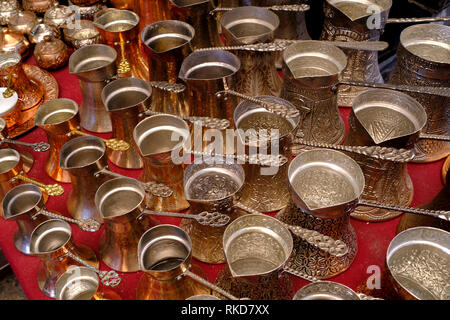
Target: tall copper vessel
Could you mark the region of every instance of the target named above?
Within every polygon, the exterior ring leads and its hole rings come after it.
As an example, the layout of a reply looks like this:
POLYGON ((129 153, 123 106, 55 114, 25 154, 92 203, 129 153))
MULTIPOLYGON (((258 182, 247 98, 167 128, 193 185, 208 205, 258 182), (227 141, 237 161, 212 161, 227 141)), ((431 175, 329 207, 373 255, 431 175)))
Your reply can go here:
POLYGON ((133 11, 140 17, 139 26, 139 34, 148 25, 158 21, 165 20, 171 20, 171 13, 169 9, 169 4, 170 4, 168 0, 134 0, 134 7, 133 11))
POLYGON ((189 132, 189 128, 186 122, 177 116, 169 115, 156 115, 147 118, 138 123, 133 132, 134 139, 144 163, 144 170, 139 180, 144 182, 153 181, 157 183, 162 183, 169 187, 173 190, 173 195, 167 198, 153 197, 152 203, 149 203, 149 207, 157 211, 180 211, 189 207, 189 203, 185 200, 183 182, 183 164, 181 159, 175 159, 174 156, 180 155, 181 149, 186 148, 190 145, 189 132))
MULTIPOLYGON (((145 27, 141 34, 141 38, 144 50, 148 58, 148 63, 150 72, 149 77, 151 81, 166 81, 170 83, 174 83, 179 82, 178 75, 181 65, 185 57, 192 52, 192 48, 191 44, 195 34, 194 28, 187 23, 175 20, 166 20, 153 23, 145 27)), ((186 116, 190 116, 190 107, 188 101, 188 97, 185 92, 180 94, 159 90, 154 90, 152 100, 152 110, 158 112, 162 112, 186 116)))
POLYGON ((298 135, 308 141, 327 143, 341 143, 345 134, 345 126, 338 110, 337 93, 334 87, 339 81, 342 73, 347 64, 347 58, 343 51, 332 45, 316 41, 307 41, 289 46, 283 53, 283 61, 284 83, 280 97, 292 103, 301 112, 298 135))
MULTIPOLYGON (((222 34, 225 40, 226 45, 233 46, 271 42, 274 40, 274 33, 279 26, 280 21, 277 15, 268 9, 256 7, 239 7, 223 14, 220 20, 222 34)), ((233 87, 237 91, 244 94, 253 96, 262 95, 266 95, 279 96, 282 85, 282 80, 278 73, 275 65, 276 55, 272 52, 247 51, 239 50, 234 52, 241 61, 241 67, 237 75, 236 83, 233 87)))
POLYGON ((299 154, 291 163, 288 170, 289 188, 291 195, 291 200, 287 207, 278 213, 275 217, 288 224, 300 226, 311 230, 315 230, 334 239, 343 241, 348 248, 348 253, 342 256, 334 256, 316 247, 312 246, 300 238, 294 235, 294 252, 289 263, 290 268, 298 272, 320 279, 330 278, 345 271, 353 263, 358 247, 356 234, 350 222, 350 214, 356 207, 358 199, 364 188, 364 176, 362 170, 355 161, 341 152, 323 149, 314 149, 299 154))
POLYGON ((172 225, 160 225, 150 229, 141 237, 138 247, 138 256, 140 269, 145 272, 139 280, 137 287, 136 296, 137 300, 184 300, 194 295, 205 294, 210 294, 210 289, 189 277, 184 275, 188 271, 193 273, 203 278, 205 277, 202 269, 196 264, 191 261, 191 252, 192 244, 188 235, 181 229, 172 225))
POLYGON ((80 114, 81 126, 85 129, 94 132, 108 132, 112 131, 112 126, 110 116, 105 108, 101 99, 101 93, 108 81, 115 76, 117 71, 116 66, 117 53, 114 49, 106 45, 100 44, 95 44, 82 47, 74 52, 70 57, 69 62, 69 72, 77 76, 80 86, 82 94, 82 102, 79 110, 80 114))
POLYGON ((97 29, 107 45, 113 47, 118 53, 116 62, 117 66, 117 72, 119 77, 135 77, 148 80, 148 66, 145 58, 142 54, 140 49, 138 28, 139 20, 139 16, 134 12, 127 10, 108 10, 95 18, 94 25, 97 29))
MULTIPOLYGON (((415 100, 408 95, 397 91, 380 89, 371 89, 360 93, 355 99, 349 119, 350 128, 345 144, 350 145, 391 147, 399 149, 412 149, 414 144, 426 122, 426 114, 424 108, 415 100)), ((360 165, 365 177, 365 184, 362 199, 391 204, 407 206, 411 203, 413 196, 413 187, 411 179, 408 173, 406 163, 377 159, 357 154, 350 155, 360 165)), ((362 206, 358 206, 352 214, 352 217, 367 221, 382 221, 396 217, 403 212, 362 206)))
MULTIPOLYGON (((341 41, 378 41, 386 23, 389 12, 392 5, 392 0, 358 0, 354 1, 342 0, 326 0, 324 3, 324 23, 321 36, 321 40, 341 41)), ((382 83, 383 79, 380 72, 378 64, 378 52, 347 49, 343 49, 348 58, 348 63, 342 75, 342 79, 346 81, 353 81, 382 83)), ((354 99, 365 88, 342 85, 338 88, 338 106, 351 106, 354 99)))
MULTIPOLYGON (((396 84, 443 87, 450 87, 450 26, 435 24, 420 24, 409 27, 402 31, 397 54, 397 63, 389 82, 396 84)), ((416 93, 408 93, 422 105, 426 111, 428 120, 422 132, 432 134, 450 134, 450 129, 448 120, 448 116, 450 108, 450 98, 433 95, 416 93)), ((450 154, 450 142, 426 139, 420 139, 415 145, 414 150, 416 154, 414 161, 421 162, 431 162, 441 159, 450 154)))

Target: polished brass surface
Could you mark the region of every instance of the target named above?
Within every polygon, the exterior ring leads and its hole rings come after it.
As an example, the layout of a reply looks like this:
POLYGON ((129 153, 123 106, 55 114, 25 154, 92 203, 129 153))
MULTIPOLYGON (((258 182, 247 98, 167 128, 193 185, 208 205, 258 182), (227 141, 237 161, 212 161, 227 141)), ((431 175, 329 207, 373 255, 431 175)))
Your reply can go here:
POLYGON ((38 22, 37 18, 34 12, 28 11, 23 11, 12 14, 8 22, 8 28, 13 31, 17 31, 27 35, 31 32, 32 29, 38 22))
MULTIPOLYGON (((357 41, 378 41, 386 23, 387 16, 392 5, 392 0, 358 0, 354 1, 342 0, 327 0, 324 4, 324 12, 325 18, 320 40, 357 41), (378 14, 374 20, 375 11, 378 14)), ((378 64, 378 53, 375 51, 363 51, 347 49, 343 49, 348 58, 348 62, 346 67, 342 74, 342 80, 382 83, 383 79, 380 72, 378 64)), ((350 86, 340 86, 338 89, 338 106, 352 106, 354 98, 365 88, 350 86)))
POLYGON ((34 50, 34 57, 39 67, 46 69, 57 69, 63 67, 68 63, 69 57, 69 50, 66 44, 61 40, 46 36, 43 41, 39 42, 36 46, 34 50))
POLYGON ((50 36, 59 39, 61 38, 61 33, 59 28, 41 23, 40 24, 36 24, 32 29, 29 34, 28 37, 31 43, 36 44, 42 41, 45 37, 46 36, 50 36))
POLYGON ((0 35, 0 53, 11 53, 16 52, 20 54, 22 58, 26 58, 31 52, 31 47, 30 43, 27 39, 21 32, 13 30, 9 28, 2 28, 0 35))
POLYGON ((108 132, 112 131, 112 126, 109 111, 108 113, 101 99, 101 92, 106 85, 106 81, 111 79, 115 76, 117 71, 116 66, 117 53, 114 49, 106 45, 100 44, 95 44, 82 47, 74 52, 70 57, 69 62, 69 72, 77 76, 79 80, 82 96, 82 102, 80 106, 80 111, 81 127, 92 132, 108 132))
POLYGON ((358 296, 353 290, 346 286, 339 283, 327 281, 321 281, 306 285, 296 292, 293 300, 361 300, 358 296))
MULTIPOLYGON (((148 58, 148 63, 150 72, 149 77, 150 81, 166 81, 170 83, 174 83, 178 82, 178 76, 181 65, 186 56, 192 52, 191 42, 195 36, 195 31, 193 27, 187 23, 175 20, 166 20, 153 23, 145 27, 141 33, 141 40, 146 54, 148 58)), ((162 112, 176 114, 185 117, 191 115, 187 92, 180 93, 168 92, 161 90, 153 90, 152 110, 156 112, 162 112)))
MULTIPOLYGON (((307 41, 291 45, 283 53, 283 61, 284 83, 280 97, 292 103, 301 112, 298 135, 305 140, 322 143, 341 143, 345 134, 345 128, 343 120, 338 110, 337 99, 337 92, 332 89, 340 80, 342 72, 347 64, 347 58, 343 51, 334 46, 316 41, 307 41)), ((293 148, 294 155, 298 153, 300 145, 293 148)))
POLYGON ((182 148, 188 149, 188 143, 190 143, 189 128, 186 122, 177 116, 169 115, 156 115, 147 118, 138 123, 133 132, 133 137, 138 149, 144 163, 144 170, 139 179, 144 182, 152 181, 158 183, 162 183, 173 189, 173 195, 167 198, 153 197, 152 204, 148 207, 156 211, 180 211, 189 207, 189 203, 185 200, 183 184, 183 164, 179 162, 175 164, 172 155, 179 155, 182 148))
MULTIPOLYGON (((350 128, 345 144, 352 145, 376 146, 400 148, 411 150, 418 137, 420 131, 426 123, 426 114, 424 108, 415 100, 408 95, 397 91, 378 89, 370 89, 359 94, 354 101, 349 121, 350 128)), ((411 203, 413 195, 413 187, 411 179, 408 173, 406 163, 396 162, 370 158, 363 155, 352 154, 351 157, 356 160, 361 167, 365 177, 365 186, 361 199, 396 205, 407 206, 411 203)), ((401 214, 402 212, 363 206, 358 206, 352 214, 352 217, 366 221, 382 221, 391 219, 401 214)))
MULTIPOLYGON (((400 36, 400 42, 397 54, 397 62, 389 82, 395 84, 443 87, 450 87, 450 27, 436 24, 423 24, 411 26, 403 30, 400 36)), ((413 93, 408 93, 425 108, 428 120, 422 132, 427 134, 450 135, 450 130, 448 119, 448 115, 450 107, 450 98, 427 94, 413 93)), ((420 139, 416 144, 414 149, 416 156, 415 161, 420 162, 432 162, 443 158, 450 154, 450 142, 425 139, 420 139)))

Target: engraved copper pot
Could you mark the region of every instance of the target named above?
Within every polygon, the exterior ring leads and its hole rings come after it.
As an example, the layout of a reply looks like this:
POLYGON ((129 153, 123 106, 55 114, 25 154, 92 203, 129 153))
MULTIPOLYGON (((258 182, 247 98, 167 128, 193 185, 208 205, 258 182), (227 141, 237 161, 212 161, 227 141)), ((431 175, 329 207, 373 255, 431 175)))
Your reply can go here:
MULTIPOLYGON (((151 81, 166 81, 172 83, 176 83, 181 65, 186 56, 192 52, 191 43, 195 35, 195 31, 193 27, 187 23, 175 20, 159 21, 145 27, 141 34, 141 40, 148 59, 148 63, 150 72, 149 77, 151 81)), ((153 111, 175 114, 182 116, 190 116, 190 107, 187 94, 184 92, 180 94, 158 90, 153 91, 152 108, 153 111)))
POLYGON ((120 296, 116 292, 101 285, 99 279, 98 274, 90 268, 82 266, 70 266, 58 279, 55 284, 55 295, 57 300, 122 300, 120 296))
POLYGON ((391 241, 386 253, 387 277, 397 298, 405 300, 450 300, 450 295, 449 287, 450 279, 450 275, 448 271, 450 266, 450 233, 444 230, 428 227, 416 227, 404 231, 400 233, 391 241))
POLYGON ((116 62, 117 66, 117 71, 118 77, 135 77, 148 80, 149 71, 147 62, 140 49, 138 28, 139 20, 139 16, 134 12, 127 10, 109 10, 95 18, 94 25, 97 29, 107 45, 115 49, 118 53, 116 62))
POLYGON ((171 4, 170 8, 172 19, 184 21, 192 26, 195 31, 195 37, 192 41, 192 45, 195 49, 221 46, 222 43, 219 34, 217 22, 214 16, 209 13, 215 8, 211 0, 169 0, 171 4))
POLYGON ((25 35, 18 31, 15 31, 9 28, 2 28, 0 35, 0 53, 11 53, 15 52, 20 54, 22 58, 26 58, 31 52, 31 47, 30 43, 25 35))
POLYGON ((112 79, 116 74, 116 64, 117 54, 115 50, 107 45, 98 44, 81 47, 70 56, 69 63, 69 72, 77 76, 80 86, 82 94, 82 102, 79 109, 81 122, 81 127, 92 132, 108 132, 112 131, 112 126, 109 112, 106 110, 101 98, 101 94, 108 81, 112 79))
POLYGON ((61 40, 46 36, 43 41, 39 42, 36 46, 34 50, 34 57, 39 67, 46 69, 56 69, 64 67, 67 63, 69 59, 69 50, 66 44, 61 40))
POLYGON ((105 227, 99 241, 99 251, 103 261, 112 269, 122 272, 135 272, 139 270, 138 257, 138 241, 146 230, 158 224, 157 221, 142 214, 146 206, 146 195, 138 181, 131 179, 118 178, 107 181, 100 186, 95 194, 95 204, 103 219, 105 227))
POLYGON ((76 49, 78 49, 85 45, 98 44, 102 43, 103 41, 98 30, 94 26, 92 21, 88 20, 79 20, 79 28, 74 29, 72 28, 63 28, 64 40, 76 49))
POLYGON ((78 106, 73 100, 60 98, 62 99, 55 99, 45 103, 39 108, 35 116, 35 124, 46 132, 48 142, 51 147, 44 167, 47 174, 54 180, 70 184, 71 180, 70 174, 67 170, 63 170, 60 166, 60 153, 62 146, 71 139, 67 134, 68 133, 79 128, 80 121, 78 111, 78 106))
POLYGON ((189 277, 183 274, 188 270, 205 279, 204 271, 195 263, 191 261, 192 244, 188 235, 181 228, 171 225, 160 225, 150 229, 141 237, 138 247, 138 256, 140 269, 145 272, 139 280, 136 292, 136 298, 139 300, 183 300, 194 295, 205 294, 210 294, 210 289, 189 277))
POLYGON ((144 170, 139 179, 144 182, 152 181, 164 184, 173 190, 173 195, 167 198, 153 197, 153 204, 149 207, 156 211, 172 211, 177 212, 188 208, 189 204, 186 200, 184 195, 183 176, 184 172, 182 159, 175 159, 174 156, 179 156, 181 149, 187 149, 190 144, 190 137, 189 128, 186 122, 177 116, 169 115, 156 115, 147 118, 138 123, 133 132, 134 140, 144 163, 144 170))
POLYGON ((227 119, 232 122, 234 110, 237 104, 237 99, 233 96, 229 96, 225 99, 218 98, 215 94, 216 93, 233 87, 236 82, 236 77, 241 65, 239 58, 232 53, 222 50, 213 50, 209 51, 196 51, 189 55, 182 63, 179 76, 187 85, 187 93, 189 97, 189 103, 191 107, 191 115, 199 116, 212 117, 223 119, 227 119))
POLYGON ((59 164, 62 169, 68 171, 70 175, 72 186, 72 190, 69 195, 67 201, 67 209, 70 215, 76 219, 93 219, 103 224, 103 218, 95 204, 95 193, 102 183, 107 179, 105 175, 97 177, 96 173, 107 166, 106 147, 104 142, 98 138, 93 136, 83 136, 72 139, 63 145, 60 152, 59 164))
POLYGON ((92 5, 88 6, 77 6, 76 7, 72 1, 68 0, 68 4, 70 8, 70 6, 75 6, 76 13, 78 16, 79 14, 79 19, 92 21, 95 19, 96 15, 102 12, 103 10, 108 9, 106 5, 105 6, 105 1, 100 1, 92 5))
POLYGON ((44 198, 42 193, 38 187, 30 184, 22 184, 11 189, 4 197, 2 201, 2 208, 4 215, 4 219, 9 220, 16 221, 18 228, 15 230, 13 238, 14 244, 17 250, 24 254, 31 255, 30 246, 30 240, 32 231, 41 223, 48 219, 44 216, 39 214, 39 212, 44 205, 44 198))
POLYGON ((276 219, 263 215, 244 215, 228 225, 223 237, 223 247, 228 264, 219 272, 215 284, 234 295, 241 298, 248 298, 254 300, 288 300, 293 298, 294 292, 293 284, 288 274, 283 272, 283 268, 289 259, 293 249, 293 239, 291 233, 276 219))
MULTIPOLYGON (((450 27, 436 24, 419 24, 407 28, 400 34, 400 42, 397 54, 397 63, 389 82, 396 84, 423 86, 450 87, 450 27)), ((428 121, 422 131, 423 133, 438 134, 450 134, 450 128, 448 120, 450 107, 450 98, 433 95, 414 93, 409 93, 409 95, 418 101, 426 110, 428 121)), ((441 159, 450 154, 450 142, 426 139, 420 139, 416 144, 414 150, 416 155, 413 161, 422 162, 431 162, 441 159)))
MULTIPOLYGON (((252 102, 247 101, 243 101, 236 108, 234 114, 234 121, 238 130, 237 134, 238 144, 245 146, 246 155, 255 152, 255 148, 266 151, 268 155, 277 154, 283 155, 290 160, 292 156, 290 147, 299 123, 299 117, 295 118, 286 118, 279 116, 252 102), (251 136, 253 130, 258 136, 251 136), (279 130, 276 134, 271 130, 279 130)), ((280 167, 265 167, 258 164, 244 164, 245 176, 245 181, 241 195, 241 202, 245 205, 259 211, 268 212, 279 210, 285 207, 289 201, 289 194, 287 177, 287 173, 289 165, 289 161, 280 167)), ((280 98, 265 96, 258 97, 265 101, 278 103, 292 109, 296 109, 293 105, 287 101, 280 98)))
POLYGON ((50 8, 45 12, 43 20, 43 23, 50 26, 53 26, 59 29, 65 27, 65 25, 69 22, 70 24, 70 18, 74 13, 70 7, 62 5, 55 5, 50 8))
MULTIPOLYGON (((321 40, 339 41, 378 41, 386 23, 389 12, 392 5, 392 0, 358 0, 354 1, 340 0, 326 0, 324 3, 324 23, 321 36, 321 40)), ((342 74, 342 80, 378 83, 383 83, 383 79, 380 72, 378 64, 378 51, 368 51, 347 49, 343 49, 348 58, 348 62, 346 67, 342 74)), ((338 89, 338 106, 352 106, 354 98, 365 88, 342 85, 338 89)))
MULTIPOLYGON (((371 89, 360 93, 354 101, 349 120, 349 132, 345 144, 356 146, 373 146, 390 147, 400 149, 412 149, 415 142, 418 138, 420 131, 426 123, 426 113, 423 107, 415 100, 408 95, 397 91, 381 89, 371 89)), ((403 162, 397 162, 378 159, 352 153, 351 157, 360 165, 365 177, 365 184, 362 199, 403 206, 407 206, 411 203, 413 196, 413 185, 407 170, 407 164, 403 162)), ((384 221, 399 216, 403 212, 362 206, 358 206, 352 214, 352 217, 366 221, 384 221)))
POLYGON ((57 5, 59 1, 55 0, 22 0, 22 5, 24 10, 28 11, 32 11, 39 14, 43 14, 49 9, 53 6, 57 5))
POLYGON ((18 1, 16 0, 5 0, 0 2, 0 25, 7 25, 11 16, 16 13, 20 11, 20 5, 18 1))
MULTIPOLYGON (((234 206, 235 201, 239 200, 240 196, 240 192, 244 183, 245 175, 243 168, 238 164, 209 164, 205 163, 197 164, 193 163, 186 168, 184 179, 184 185, 185 195, 190 205, 190 214, 198 214, 205 211, 210 212, 220 212, 218 213, 229 215, 232 221, 242 215, 234 206)), ((218 264, 226 262, 222 244, 222 239, 226 226, 220 227, 205 226, 200 224, 192 219, 182 219, 180 227, 188 234, 192 241, 192 256, 196 259, 206 263, 218 264)))
POLYGON ((276 217, 287 224, 300 226, 311 230, 315 230, 334 239, 343 241, 348 248, 348 254, 339 257, 334 256, 311 245, 294 235, 294 253, 290 260, 290 267, 295 270, 320 279, 327 279, 343 272, 349 268, 355 257, 358 248, 356 234, 350 222, 350 214, 356 207, 358 199, 364 188, 364 175, 361 169, 355 161, 341 152, 323 149, 314 149, 299 154, 291 163, 288 170, 289 188, 292 197, 287 207, 278 213, 276 217))
MULTIPOLYGON (((221 28, 224 39, 227 46, 254 44, 269 42, 274 41, 274 32, 278 28, 280 21, 277 15, 268 9, 256 7, 239 7, 223 14, 220 20, 221 28)), ((238 72, 236 82, 233 86, 236 91, 250 96, 265 95, 279 96, 283 82, 275 67, 276 55, 272 52, 263 52, 238 50, 234 52, 241 62, 241 67, 238 72)))
POLYGON ((0 87, 8 87, 8 82, 10 82, 10 86, 17 94, 19 99, 18 103, 18 107, 21 111, 17 119, 14 126, 9 126, 8 124, 8 128, 11 132, 12 127, 17 126, 25 123, 29 120, 33 118, 36 112, 43 100, 44 94, 44 88, 29 79, 26 74, 22 66, 21 57, 18 53, 0 53, 0 87))
POLYGON ((80 263, 68 256, 68 252, 80 258, 95 268, 99 268, 99 263, 94 251, 90 248, 82 244, 75 244, 72 237, 72 230, 70 226, 67 222, 57 219, 52 219, 44 222, 39 225, 33 230, 30 240, 30 245, 31 253, 41 259, 38 269, 37 276, 37 283, 41 291, 48 296, 54 298, 56 297, 55 290, 55 284, 59 277, 72 265, 80 265, 80 263))
POLYGON ((31 31, 32 29, 38 22, 37 18, 34 12, 30 11, 23 11, 12 14, 8 22, 8 28, 13 31, 17 31, 28 35, 31 31))
POLYGON ((335 46, 316 41, 305 41, 307 42, 290 45, 283 53, 283 61, 284 83, 280 97, 292 103, 300 111, 301 115, 298 134, 305 140, 326 143, 341 143, 345 134, 345 126, 337 106, 337 93, 334 87, 339 82, 341 75, 347 64, 347 58, 343 51, 335 46))
POLYGON ((46 36, 50 36, 54 38, 59 39, 61 38, 61 33, 59 28, 41 23, 35 25, 28 36, 29 39, 32 44, 36 44, 42 41, 43 41, 46 36))

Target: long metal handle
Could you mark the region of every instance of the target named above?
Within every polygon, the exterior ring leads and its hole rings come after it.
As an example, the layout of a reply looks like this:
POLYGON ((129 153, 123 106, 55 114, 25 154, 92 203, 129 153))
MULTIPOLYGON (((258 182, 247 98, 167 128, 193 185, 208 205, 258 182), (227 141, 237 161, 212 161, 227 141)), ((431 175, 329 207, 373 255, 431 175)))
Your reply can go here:
MULTIPOLYGON (((263 8, 274 11, 285 11, 302 12, 310 10, 310 6, 306 4, 296 4, 294 5, 276 5, 263 7, 263 8)), ((236 8, 226 7, 218 7, 211 11, 210 10, 210 14, 214 14, 217 12, 230 11, 236 8)))
POLYGON ((300 138, 296 137, 292 142, 308 146, 321 148, 325 148, 356 153, 359 154, 374 158, 379 159, 396 162, 408 162, 414 159, 415 155, 413 150, 391 148, 375 146, 349 146, 333 144, 329 144, 321 143, 310 141, 306 141, 300 138))
POLYGON ((44 189, 45 193, 46 193, 50 196, 59 196, 63 194, 64 192, 64 188, 60 185, 59 184, 47 185, 37 181, 24 176, 21 174, 19 174, 14 177, 13 176, 12 182, 13 180, 18 179, 32 184, 44 189))
POLYGON ((119 275, 114 270, 106 271, 102 271, 92 266, 88 263, 71 252, 69 251, 65 253, 68 256, 79 263, 89 268, 99 274, 100 279, 103 285, 107 286, 114 287, 118 286, 121 282, 121 279, 119 275))
MULTIPOLYGON (((130 145, 126 142, 122 140, 116 139, 105 139, 97 137, 100 139, 105 142, 106 146, 111 149, 115 151, 127 151, 130 147, 130 145)), ((79 130, 74 130, 66 134, 68 135, 69 137, 76 134, 76 135, 87 136, 93 136, 93 135, 85 133, 79 130)))
POLYGON ((397 85, 386 83, 372 83, 352 81, 340 81, 338 85, 349 85, 354 86, 374 88, 378 88, 402 91, 407 92, 426 94, 441 96, 446 97, 450 97, 450 87, 437 87, 417 86, 401 85, 397 85))
MULTIPOLYGON (((230 125, 230 121, 226 119, 213 118, 209 117, 197 117, 193 116, 191 117, 180 117, 183 119, 192 123, 200 123, 201 126, 208 128, 222 130, 228 129, 230 125)), ((145 113, 147 115, 164 115, 168 113, 157 112, 149 110, 146 110, 145 113)))
POLYGON ((3 143, 13 144, 25 146, 30 147, 35 151, 38 152, 44 152, 49 150, 50 149, 50 145, 48 143, 44 142, 32 143, 28 143, 10 139, 5 138, 7 139, 2 139, 0 142, 0 144, 3 143))
POLYGON ((320 281, 316 278, 312 276, 310 276, 302 272, 300 272, 289 267, 290 266, 285 266, 282 270, 293 275, 301 278, 308 281, 313 282, 317 282, 320 281))
POLYGON ((430 134, 420 133, 420 134, 419 138, 422 139, 441 140, 444 141, 450 141, 450 136, 448 135, 444 135, 430 134))
MULTIPOLYGON (((339 257, 346 255, 348 252, 348 247, 343 241, 339 240, 335 240, 328 236, 322 234, 316 231, 303 228, 299 226, 295 226, 291 225, 281 222, 281 223, 295 235, 301 238, 312 245, 334 256, 339 257)), ((247 206, 240 202, 235 202, 235 207, 239 208, 253 214, 263 215, 264 214, 254 209, 247 206)))
POLYGON ((204 211, 197 215, 177 213, 171 212, 166 212, 146 210, 142 213, 151 215, 171 217, 181 218, 194 219, 199 223, 206 226, 217 227, 222 227, 228 224, 230 220, 230 216, 223 214, 218 213, 220 212, 212 212, 212 213, 204 211))
POLYGON ((161 90, 169 92, 180 93, 184 91, 185 91, 186 88, 185 85, 177 83, 172 83, 165 81, 149 81, 149 84, 153 87, 158 89, 161 90))
POLYGON ((186 150, 185 152, 195 155, 206 157, 212 157, 231 158, 237 161, 242 161, 243 163, 256 164, 263 166, 267 166, 280 167, 287 163, 288 159, 282 155, 270 155, 256 154, 248 156, 249 155, 242 155, 226 154, 228 155, 196 151, 194 150, 186 150))
POLYGON ((240 299, 231 294, 219 287, 215 285, 203 278, 197 275, 189 270, 185 270, 184 275, 189 277, 201 284, 216 292, 229 299, 230 300, 240 300, 240 299))
POLYGON ((92 232, 98 231, 100 229, 101 225, 99 222, 93 219, 82 220, 78 220, 66 217, 49 211, 44 208, 37 213, 51 218, 63 220, 78 225, 82 230, 92 232))
MULTIPOLYGON (((173 190, 167 186, 161 183, 157 183, 152 181, 148 182, 143 182, 136 179, 133 180, 135 180, 144 188, 146 192, 150 192, 153 195, 158 197, 165 198, 172 196, 173 192, 173 190)), ((101 174, 107 175, 118 178, 125 178, 134 179, 129 177, 109 170, 109 167, 106 167, 95 173, 95 177, 101 174)))
POLYGON ((431 17, 411 18, 388 18, 386 22, 389 23, 416 23, 431 22, 446 21, 450 21, 450 17, 448 16, 444 16, 440 17, 431 17))
POLYGON ((276 103, 266 101, 234 91, 235 90, 226 90, 215 93, 218 98, 219 98, 225 95, 230 94, 257 104, 261 106, 269 111, 274 113, 283 117, 289 118, 298 117, 300 114, 298 110, 289 108, 286 106, 276 103))
POLYGON ((367 200, 360 199, 358 205, 361 205, 373 207, 390 210, 400 211, 415 214, 425 215, 430 216, 448 221, 450 221, 450 211, 438 210, 430 210, 418 208, 407 207, 395 205, 385 204, 380 203, 367 200))
MULTIPOLYGON (((383 51, 387 49, 390 43, 383 41, 351 41, 347 42, 343 41, 331 41, 319 40, 321 42, 343 48, 350 49, 366 51, 383 51)), ((304 43, 308 40, 293 40, 277 39, 273 42, 281 46, 279 47, 284 47, 284 50, 288 46, 297 43, 304 43)))

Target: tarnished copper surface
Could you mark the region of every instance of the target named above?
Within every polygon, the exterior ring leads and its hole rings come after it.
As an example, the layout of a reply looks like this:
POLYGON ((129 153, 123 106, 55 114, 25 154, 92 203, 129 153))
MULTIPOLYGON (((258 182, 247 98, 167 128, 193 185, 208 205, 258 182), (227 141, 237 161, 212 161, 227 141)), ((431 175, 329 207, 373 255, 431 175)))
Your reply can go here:
POLYGON ((52 38, 48 36, 45 39, 37 44, 34 50, 34 56, 37 63, 39 67, 46 69, 56 69, 60 68, 64 66, 68 63, 69 57, 69 50, 66 44, 61 40, 52 38))

